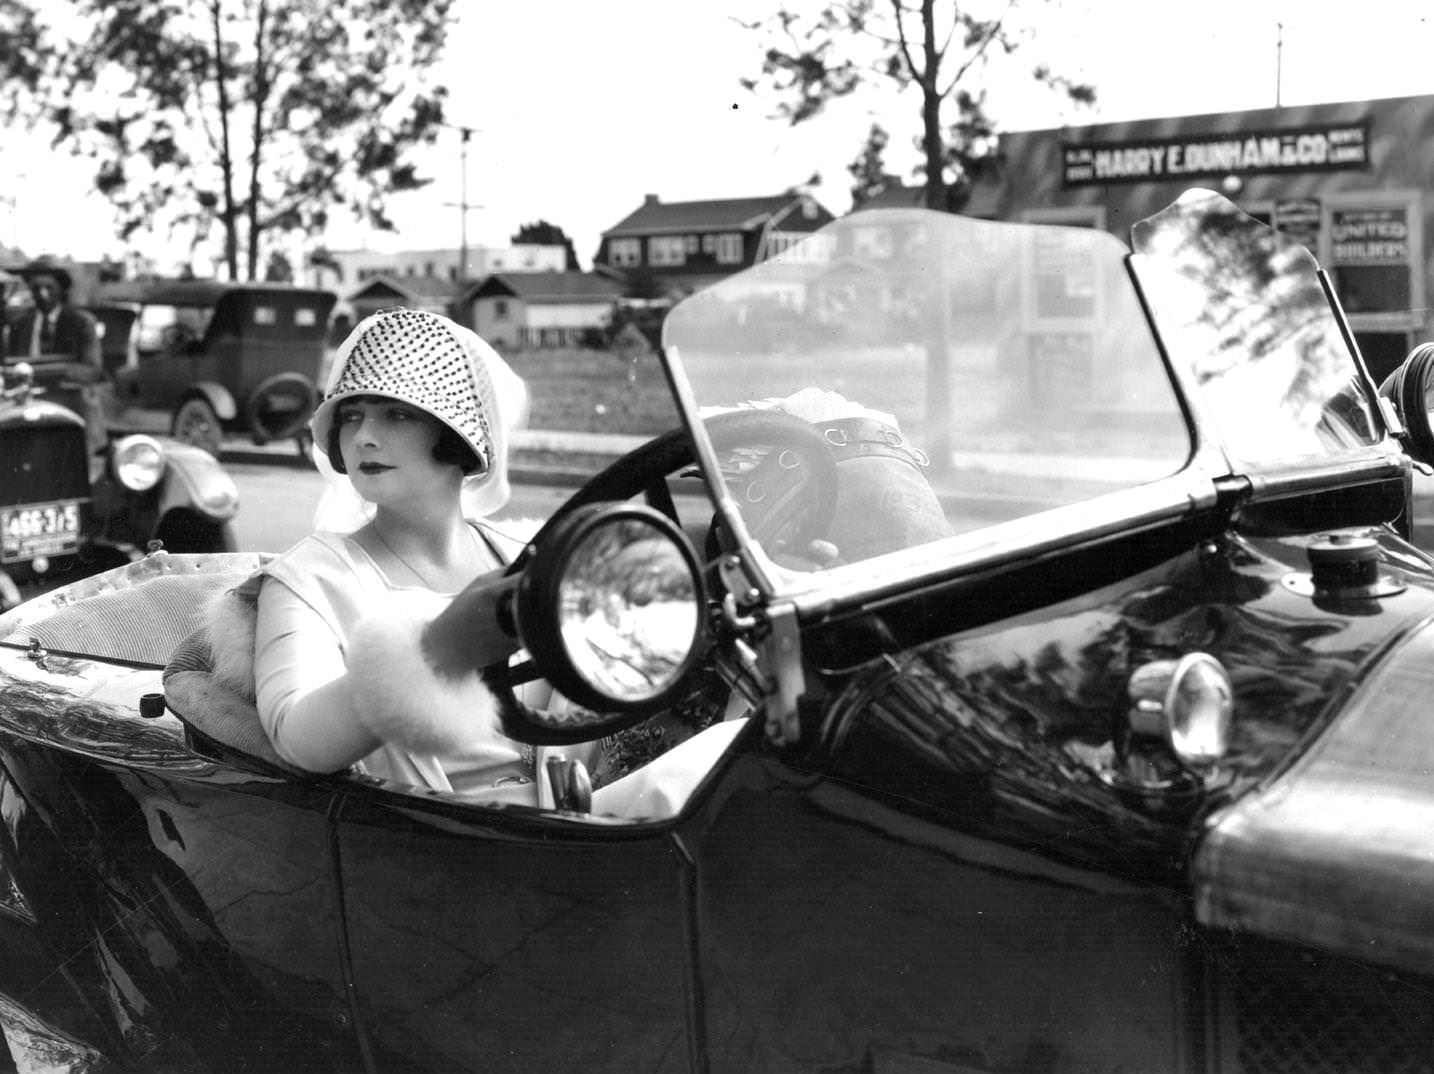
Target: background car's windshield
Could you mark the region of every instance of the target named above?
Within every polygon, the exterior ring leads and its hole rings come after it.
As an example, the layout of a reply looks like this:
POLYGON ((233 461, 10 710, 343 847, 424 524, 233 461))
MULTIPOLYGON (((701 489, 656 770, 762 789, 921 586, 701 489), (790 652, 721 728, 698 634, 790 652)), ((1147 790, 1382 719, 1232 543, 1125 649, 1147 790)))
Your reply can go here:
POLYGON ((177 328, 183 329, 187 338, 198 339, 202 337, 213 314, 212 306, 182 306, 163 304, 146 304, 140 310, 138 326, 137 347, 142 354, 164 349, 168 333, 177 328))
MULTIPOLYGON (((1126 247, 1108 233, 1076 228, 1032 228, 944 214, 897 210, 855 213, 766 262, 684 301, 669 315, 663 341, 677 352, 702 408, 720 409, 805 393, 797 412, 813 421, 861 411, 896 429, 917 454, 921 478, 933 489, 946 519, 944 529, 923 527, 898 542, 906 545, 1034 513, 1147 482, 1178 471, 1192 452, 1190 433, 1124 262, 1126 247)), ((900 514, 900 497, 888 496, 841 509, 900 514)))

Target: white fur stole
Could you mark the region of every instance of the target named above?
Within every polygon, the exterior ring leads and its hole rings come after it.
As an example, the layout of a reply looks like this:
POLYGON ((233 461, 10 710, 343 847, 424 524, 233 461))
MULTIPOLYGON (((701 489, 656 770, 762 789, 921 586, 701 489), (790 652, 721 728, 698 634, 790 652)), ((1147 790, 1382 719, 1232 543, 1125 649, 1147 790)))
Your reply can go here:
MULTIPOLYGON (((419 640, 428 618, 396 604, 365 617, 353 630, 346 657, 355 705, 355 718, 380 739, 415 753, 461 756, 499 731, 498 701, 476 671, 453 679, 439 674, 425 660, 419 640)), ((204 613, 212 677, 216 682, 253 703, 256 694, 254 664, 257 609, 254 602, 232 589, 210 598, 204 613)))
POLYGON ((498 704, 490 688, 475 671, 453 678, 437 673, 424 657, 419 639, 428 619, 398 606, 364 618, 352 632, 346 660, 352 682, 356 716, 363 726, 384 741, 417 753, 459 756, 500 734, 498 704))

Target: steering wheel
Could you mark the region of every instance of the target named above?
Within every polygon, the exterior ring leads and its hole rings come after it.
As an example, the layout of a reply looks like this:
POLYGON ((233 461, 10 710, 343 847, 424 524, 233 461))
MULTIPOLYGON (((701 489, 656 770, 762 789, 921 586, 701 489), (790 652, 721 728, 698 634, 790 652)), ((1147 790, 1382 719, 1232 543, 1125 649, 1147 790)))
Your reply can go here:
MULTIPOLYGON (((715 448, 724 459, 724 473, 743 505, 755 537, 778 546, 801 548, 827 534, 834 517, 839 481, 831 446, 808 422, 776 409, 748 409, 716 415, 705 423, 715 448)), ((652 508, 680 525, 666 481, 669 474, 694 463, 694 451, 684 428, 664 432, 601 471, 573 494, 504 572, 510 577, 524 570, 548 533, 581 506, 602 502, 627 500, 641 494, 652 508)), ((482 674, 492 691, 509 734, 537 744, 571 744, 591 740, 588 724, 575 712, 568 721, 548 718, 544 733, 534 733, 540 722, 525 716, 526 706, 515 696, 514 686, 525 677, 520 668, 495 663, 482 674)), ((605 721, 605 735, 650 718, 650 713, 635 712, 621 722, 605 721)), ((717 541, 715 526, 708 533, 709 552, 717 541)))
POLYGON ((167 350, 178 350, 192 343, 197 337, 193 329, 188 325, 181 322, 177 322, 165 326, 160 332, 160 342, 162 347, 167 350))
MULTIPOLYGON (((775 409, 744 409, 715 415, 704 423, 718 455, 726 456, 729 489, 740 499, 754 535, 775 549, 802 549, 828 532, 834 516, 839 484, 836 464, 829 444, 807 421, 775 409)), ((540 530, 535 543, 560 516, 589 503, 626 500, 642 493, 647 504, 680 523, 666 480, 669 474, 695 463, 695 455, 685 429, 679 428, 663 433, 606 467, 572 495, 551 521, 540 530)), ((513 570, 521 569, 526 561, 526 552, 513 561, 513 570)), ((709 531, 707 551, 712 552, 715 536, 709 531)))

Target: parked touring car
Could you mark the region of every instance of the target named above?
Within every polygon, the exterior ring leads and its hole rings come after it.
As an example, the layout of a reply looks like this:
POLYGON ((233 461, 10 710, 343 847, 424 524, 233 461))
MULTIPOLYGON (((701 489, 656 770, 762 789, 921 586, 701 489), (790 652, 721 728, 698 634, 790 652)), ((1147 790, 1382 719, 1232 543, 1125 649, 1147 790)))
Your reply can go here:
POLYGON ((202 595, 246 577, 263 557, 156 555, 14 610, 0 620, 0 1013, 16 1061, 143 1070, 504 1071, 1384 1071, 1434 1068, 1434 869, 1427 849, 1434 741, 1425 725, 1434 645, 1434 562, 1405 539, 1410 466, 1434 463, 1434 350, 1417 350, 1380 394, 1366 373, 1327 280, 1308 252, 1209 192, 1194 191, 1135 228, 1128 246, 1101 231, 993 222, 907 209, 858 213, 674 308, 665 325, 663 361, 681 425, 593 477, 505 569, 480 579, 514 652, 487 669, 510 733, 558 761, 544 804, 493 806, 351 775, 304 775, 279 764, 250 709, 170 664, 202 595), (731 723, 730 743, 667 809, 617 817, 588 808, 564 744, 603 740, 594 784, 718 723, 731 723), (511 684, 541 674, 578 704, 547 711, 523 707, 511 684))
POLYGON ((329 291, 274 284, 242 284, 195 280, 158 283, 137 292, 131 289, 92 304, 89 311, 105 325, 106 364, 114 364, 118 410, 114 424, 127 431, 164 432, 218 455, 225 433, 243 434, 258 444, 305 437, 328 344, 330 314, 338 297, 329 291))
POLYGON ((237 488, 215 459, 193 447, 165 438, 136 435, 108 438, 87 427, 86 417, 94 414, 77 397, 91 386, 70 383, 67 362, 6 361, 0 369, 0 611, 20 602, 21 596, 123 564, 145 555, 152 540, 177 553, 232 552, 236 546, 232 523, 239 506, 237 488))

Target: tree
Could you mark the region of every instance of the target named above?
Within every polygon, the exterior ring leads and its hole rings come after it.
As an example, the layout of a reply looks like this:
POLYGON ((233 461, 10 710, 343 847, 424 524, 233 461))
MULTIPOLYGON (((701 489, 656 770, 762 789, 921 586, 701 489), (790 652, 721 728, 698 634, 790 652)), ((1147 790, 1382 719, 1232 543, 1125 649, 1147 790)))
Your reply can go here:
MULTIPOLYGON (((776 93, 778 114, 795 126, 820 115, 830 102, 853 94, 875 82, 904 91, 915 87, 919 100, 920 134, 916 141, 921 153, 927 207, 944 210, 959 207, 973 177, 994 161, 994 127, 986 113, 983 80, 992 61, 1012 56, 1027 40, 1030 28, 1018 24, 1019 0, 983 5, 976 0, 820 0, 808 15, 784 6, 770 17, 742 24, 763 36, 766 42, 760 76, 740 80, 749 91, 776 93), (948 121, 942 110, 955 108, 954 120, 948 121), (988 18, 979 13, 988 5, 996 12, 988 18)), ((1030 71, 1033 78, 1083 105, 1094 102, 1094 88, 1057 75, 1043 64, 1030 71)), ((1027 7, 1052 0, 1031 0, 1027 7)))
POLYGON ((873 123, 860 153, 847 168, 854 181, 851 190, 853 208, 859 207, 886 188, 894 178, 885 170, 884 153, 889 141, 889 134, 879 123, 873 123))
POLYGON ((155 226, 203 244, 217 224, 230 278, 256 278, 266 237, 319 233, 337 206, 376 227, 391 228, 385 209, 389 195, 426 185, 409 156, 416 146, 433 142, 443 117, 444 87, 429 84, 427 76, 439 56, 452 0, 334 0, 318 5, 301 0, 75 0, 73 4, 27 7, 27 0, 0 0, 0 69, 10 113, 54 132, 55 143, 94 163, 96 187, 114 204, 122 238, 155 226))
POLYGON ((566 257, 565 268, 570 271, 580 271, 581 267, 572 242, 563 229, 544 220, 540 220, 532 223, 522 225, 509 240, 515 244, 560 245, 565 248, 566 257))
POLYGON ((275 250, 270 255, 264 275, 264 282, 291 284, 295 282, 292 265, 288 258, 281 251, 275 250))

